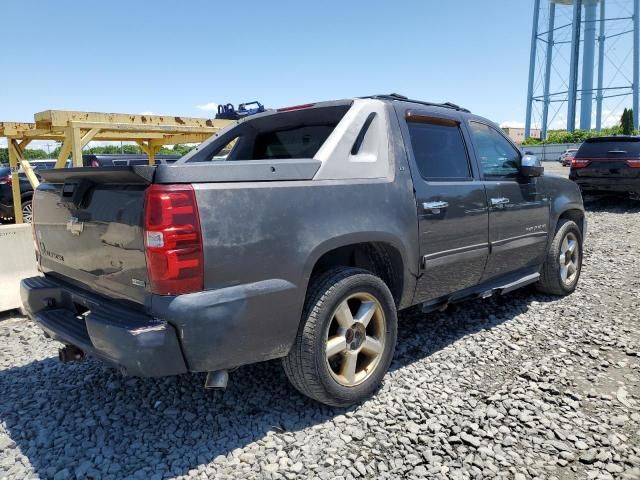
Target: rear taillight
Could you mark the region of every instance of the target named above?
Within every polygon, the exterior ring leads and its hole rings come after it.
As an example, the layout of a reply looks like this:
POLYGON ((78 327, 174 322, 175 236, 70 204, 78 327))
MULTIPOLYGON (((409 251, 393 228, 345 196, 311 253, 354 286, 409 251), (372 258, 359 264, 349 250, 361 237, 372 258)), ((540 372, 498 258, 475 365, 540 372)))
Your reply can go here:
POLYGON ((632 168, 640 168, 640 159, 629 159, 625 161, 627 165, 628 166, 632 168))
POLYGON ((583 159, 572 158, 571 163, 571 168, 577 169, 587 167, 591 162, 591 160, 583 159))
POLYGON ((144 231, 145 249, 149 281, 151 292, 160 295, 171 295, 188 293, 203 290, 204 279, 202 238, 195 193, 191 185, 153 185, 146 190, 144 220, 144 231))
POLYGON ((12 185, 12 176, 10 173, 9 175, 1 177, 0 178, 0 184, 12 185))

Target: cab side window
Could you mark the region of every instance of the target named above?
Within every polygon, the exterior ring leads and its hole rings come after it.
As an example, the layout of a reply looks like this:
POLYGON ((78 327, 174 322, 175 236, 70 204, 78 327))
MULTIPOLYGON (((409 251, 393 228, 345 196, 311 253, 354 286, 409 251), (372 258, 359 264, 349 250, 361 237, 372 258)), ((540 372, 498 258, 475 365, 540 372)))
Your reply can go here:
POLYGON ((458 122, 445 119, 421 116, 407 116, 407 122, 413 154, 421 176, 426 180, 435 181, 470 180, 472 176, 466 148, 458 122))
POLYGON ((518 174, 521 156, 520 152, 495 129, 482 123, 476 122, 470 122, 470 130, 476 147, 476 151, 480 161, 481 169, 482 173, 485 178, 515 178, 518 174))

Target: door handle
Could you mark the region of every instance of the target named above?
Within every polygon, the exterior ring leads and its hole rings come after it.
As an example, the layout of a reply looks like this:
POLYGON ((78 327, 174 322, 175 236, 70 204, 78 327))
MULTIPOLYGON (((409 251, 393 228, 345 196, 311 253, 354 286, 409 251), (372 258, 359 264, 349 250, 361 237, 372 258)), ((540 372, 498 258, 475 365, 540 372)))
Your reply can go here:
POLYGON ((425 213, 439 214, 441 210, 446 208, 450 205, 445 201, 435 201, 433 202, 424 202, 422 206, 425 213))
POLYGON ((491 206, 497 208, 504 208, 511 201, 507 198, 505 197, 502 197, 498 198, 491 198, 491 206))

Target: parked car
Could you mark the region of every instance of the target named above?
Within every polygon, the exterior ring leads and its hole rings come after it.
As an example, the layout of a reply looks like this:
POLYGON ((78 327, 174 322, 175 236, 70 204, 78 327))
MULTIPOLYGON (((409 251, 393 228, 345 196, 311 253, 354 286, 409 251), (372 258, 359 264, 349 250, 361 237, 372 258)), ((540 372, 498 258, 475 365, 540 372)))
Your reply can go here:
POLYGON ((577 148, 571 148, 573 149, 568 149, 561 155, 560 159, 560 163, 565 167, 569 167, 571 164, 571 162, 578 150, 577 148))
POLYGON ((28 315, 50 336, 67 345, 59 351, 62 361, 77 360, 88 354, 115 365, 128 375, 158 376, 208 371, 206 387, 225 387, 230 368, 281 357, 287 377, 299 391, 325 404, 345 406, 363 400, 379 386, 391 361, 396 343, 397 311, 419 304, 426 313, 463 300, 502 295, 531 283, 550 295, 572 294, 579 280, 586 222, 579 188, 567 179, 545 175, 537 158, 522 154, 497 125, 452 104, 431 104, 393 94, 288 107, 241 119, 172 165, 43 171, 44 182, 37 190, 34 228, 42 277, 24 279, 20 289, 28 315), (218 153, 230 150, 224 161, 218 153))
POLYGON ((628 195, 634 198, 640 199, 640 136, 610 136, 608 137, 597 137, 586 140, 580 148, 572 162, 569 178, 578 184, 583 193, 594 194, 612 193, 628 195))
MULTIPOLYGON (((12 178, 10 166, 0 166, 0 220, 5 221, 12 221, 15 215, 12 191, 12 178)), ((22 208, 23 218, 27 221, 31 219, 32 208, 31 199, 33 194, 33 190, 28 180, 24 174, 19 174, 20 189, 22 198, 22 208)))
MULTIPOLYGON (((115 166, 146 165, 148 164, 148 156, 145 154, 83 154, 83 164, 86 166, 96 167, 115 166)), ((157 155, 155 158, 157 164, 168 163, 173 163, 181 157, 180 155, 157 155)))
MULTIPOLYGON (((15 217, 12 187, 12 177, 10 167, 8 166, 0 166, 0 220, 7 221, 13 221, 15 217)), ((20 169, 19 176, 23 221, 30 224, 32 217, 32 203, 33 189, 24 172, 20 169)), ((55 167, 56 159, 46 159, 44 160, 32 160, 29 162, 37 177, 39 177, 39 171, 55 167)))

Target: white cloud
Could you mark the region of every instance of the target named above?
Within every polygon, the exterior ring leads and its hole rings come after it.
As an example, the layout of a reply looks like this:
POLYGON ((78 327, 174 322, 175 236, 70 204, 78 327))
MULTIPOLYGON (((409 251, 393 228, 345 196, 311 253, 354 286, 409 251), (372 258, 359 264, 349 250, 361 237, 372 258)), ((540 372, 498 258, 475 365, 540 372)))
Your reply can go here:
POLYGON ((143 112, 140 112, 139 115, 155 115, 155 113, 151 111, 147 111, 143 112))
POLYGON ((197 105, 196 106, 197 109, 205 111, 217 111, 218 107, 218 104, 214 102, 208 102, 208 103, 197 105))

